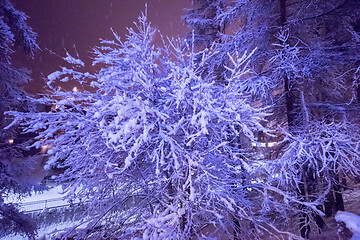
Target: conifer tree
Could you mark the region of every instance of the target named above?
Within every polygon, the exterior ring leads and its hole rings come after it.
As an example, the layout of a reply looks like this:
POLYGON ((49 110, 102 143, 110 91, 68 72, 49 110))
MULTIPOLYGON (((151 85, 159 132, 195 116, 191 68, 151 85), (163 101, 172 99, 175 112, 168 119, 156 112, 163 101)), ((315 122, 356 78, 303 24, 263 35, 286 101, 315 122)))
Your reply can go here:
POLYGON ((11 53, 18 47, 23 49, 29 56, 33 56, 35 50, 39 48, 36 42, 36 35, 26 23, 28 17, 22 12, 18 10, 7 0, 1 0, 0 3, 0 232, 4 233, 15 232, 21 233, 31 239, 35 238, 36 224, 32 221, 30 217, 22 213, 13 204, 5 204, 3 198, 10 193, 25 193, 29 191, 31 187, 26 183, 26 179, 23 179, 23 171, 27 171, 32 167, 26 164, 32 164, 24 161, 21 164, 13 162, 13 158, 22 157, 22 148, 14 143, 13 140, 20 131, 15 127, 4 129, 11 121, 5 117, 5 111, 14 110, 24 111, 30 107, 26 102, 26 94, 22 89, 23 85, 30 81, 29 71, 25 69, 18 69, 11 65, 11 53))

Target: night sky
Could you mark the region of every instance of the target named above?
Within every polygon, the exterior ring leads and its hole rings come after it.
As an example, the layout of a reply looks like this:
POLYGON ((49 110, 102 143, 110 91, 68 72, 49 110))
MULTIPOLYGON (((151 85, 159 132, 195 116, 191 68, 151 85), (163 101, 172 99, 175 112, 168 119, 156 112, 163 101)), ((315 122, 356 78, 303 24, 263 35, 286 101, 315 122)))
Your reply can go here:
MULTIPOLYGON (((37 41, 41 49, 36 55, 34 59, 30 59, 18 50, 13 56, 13 64, 18 67, 26 67, 32 71, 32 75, 33 81, 25 88, 29 92, 34 94, 45 91, 43 78, 55 71, 59 70, 59 66, 65 65, 64 61, 59 57, 65 56, 65 48, 71 55, 76 55, 76 50, 79 54, 81 59, 85 62, 88 71, 91 66, 91 51, 99 42, 99 38, 108 39, 113 40, 111 28, 123 38, 127 32, 125 27, 134 27, 133 23, 145 8, 145 3, 148 2, 148 15, 153 27, 159 30, 163 35, 174 36, 182 36, 187 32, 187 28, 181 21, 181 17, 184 13, 184 9, 191 6, 190 0, 153 0, 149 1, 139 0, 11 0, 16 8, 24 12, 30 17, 28 23, 38 35, 37 41)), ((160 39, 155 38, 155 43, 160 39)), ((73 86, 68 86, 70 90, 73 86)))

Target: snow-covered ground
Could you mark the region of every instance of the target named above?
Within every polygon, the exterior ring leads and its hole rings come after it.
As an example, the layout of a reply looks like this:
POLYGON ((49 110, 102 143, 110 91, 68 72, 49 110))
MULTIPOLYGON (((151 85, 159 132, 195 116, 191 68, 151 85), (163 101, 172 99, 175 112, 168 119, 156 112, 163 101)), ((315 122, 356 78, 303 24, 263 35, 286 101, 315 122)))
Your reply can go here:
POLYGON ((69 204, 65 199, 65 195, 62 190, 62 186, 56 186, 40 193, 36 193, 34 192, 29 196, 22 198, 21 198, 17 195, 12 195, 5 199, 5 203, 6 202, 16 203, 19 204, 21 210, 27 212, 36 211, 57 207, 61 207, 69 205, 69 204))
MULTIPOLYGON (((40 212, 44 210, 48 210, 60 207, 61 208, 71 205, 65 200, 66 194, 63 193, 62 186, 56 186, 40 193, 36 193, 34 192, 29 196, 21 198, 17 195, 12 195, 6 198, 5 202, 17 203, 22 211, 27 212, 40 212)), ((65 221, 58 222, 43 223, 39 223, 40 228, 38 230, 38 239, 51 239, 51 234, 55 231, 61 230, 72 227, 80 223, 80 221, 69 220, 65 221)), ((0 237, 0 240, 19 240, 28 239, 16 234, 12 234, 4 237, 0 237)), ((78 201, 72 202, 77 203, 78 201)))
POLYGON ((345 223, 347 228, 351 230, 353 234, 351 239, 349 240, 359 240, 360 238, 360 216, 357 215, 353 213, 342 211, 338 211, 335 217, 335 220, 338 222, 343 222, 345 223))

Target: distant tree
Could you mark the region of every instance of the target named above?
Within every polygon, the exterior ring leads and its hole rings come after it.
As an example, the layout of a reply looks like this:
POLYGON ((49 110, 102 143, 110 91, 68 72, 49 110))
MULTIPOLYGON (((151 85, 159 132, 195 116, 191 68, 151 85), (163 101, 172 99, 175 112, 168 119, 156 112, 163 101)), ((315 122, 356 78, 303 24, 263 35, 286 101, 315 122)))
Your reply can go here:
POLYGON ((115 41, 102 41, 102 45, 94 49, 95 56, 93 64, 99 64, 100 69, 93 73, 79 71, 84 63, 68 53, 64 59, 74 66, 48 75, 48 85, 52 93, 36 101, 55 106, 51 112, 36 113, 8 112, 15 117, 14 123, 19 122, 24 126, 26 132, 39 132, 38 141, 32 145, 52 144, 47 167, 63 168, 65 172, 56 178, 64 187, 70 199, 81 199, 88 208, 80 228, 62 233, 64 237, 82 238, 135 239, 186 239, 222 236, 254 238, 262 234, 292 234, 278 230, 270 216, 273 212, 281 218, 286 218, 287 214, 278 198, 315 208, 305 202, 301 202, 276 187, 268 185, 262 181, 267 173, 240 142, 256 142, 255 131, 268 132, 260 123, 267 115, 263 109, 251 106, 249 96, 244 93, 242 84, 248 73, 248 62, 253 52, 228 54, 228 74, 224 75, 225 86, 216 82, 216 73, 206 71, 214 52, 207 48, 199 52, 193 49, 195 35, 191 41, 171 41, 162 49, 152 45, 153 30, 147 22, 146 15, 141 15, 134 31, 131 27, 124 42, 115 34, 115 41), (89 82, 94 89, 90 91, 66 91, 55 86, 57 81, 89 82))
POLYGON ((23 178, 23 171, 28 171, 32 164, 24 161, 20 164, 14 164, 13 159, 22 155, 20 146, 7 142, 18 134, 19 130, 15 127, 4 130, 4 128, 11 122, 5 118, 4 112, 11 110, 25 110, 30 108, 25 99, 26 94, 21 87, 30 81, 29 71, 25 69, 17 69, 11 65, 11 54, 16 47, 21 47, 29 56, 33 56, 34 52, 38 47, 35 41, 37 36, 26 23, 27 16, 22 12, 18 10, 7 0, 1 0, 0 3, 0 232, 17 232, 26 235, 31 239, 35 238, 36 225, 27 215, 20 213, 14 205, 4 203, 4 197, 11 192, 24 193, 29 191, 30 187, 23 178))
POLYGON ((193 3, 196 6, 192 9, 187 9, 187 14, 183 18, 184 22, 189 26, 190 26, 194 33, 189 33, 188 39, 192 39, 194 36, 194 41, 196 45, 200 45, 203 47, 209 47, 216 42, 220 42, 226 28, 226 21, 218 21, 216 17, 219 13, 223 12, 226 5, 225 0, 194 0, 193 3))

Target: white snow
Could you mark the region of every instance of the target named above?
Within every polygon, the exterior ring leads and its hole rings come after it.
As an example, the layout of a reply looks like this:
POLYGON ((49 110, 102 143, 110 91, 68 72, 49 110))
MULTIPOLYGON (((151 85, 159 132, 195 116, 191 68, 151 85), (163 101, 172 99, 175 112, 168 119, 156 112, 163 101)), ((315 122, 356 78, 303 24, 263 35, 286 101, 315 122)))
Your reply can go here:
MULTIPOLYGON (((40 211, 46 209, 60 207, 69 206, 70 204, 65 200, 66 194, 63 193, 62 186, 60 185, 39 193, 32 192, 30 196, 22 198, 15 194, 11 195, 4 199, 4 203, 17 203, 22 211, 28 212, 33 211, 40 211)), ((67 221, 59 223, 55 223, 48 226, 42 227, 38 230, 38 239, 51 239, 51 236, 54 231, 62 230, 67 228, 72 227, 80 223, 82 221, 67 221)), ((22 240, 27 238, 17 234, 13 234, 0 238, 0 240, 22 240)), ((72 203, 76 203, 79 202, 78 198, 77 200, 72 203)))
POLYGON ((71 64, 82 66, 84 66, 84 65, 83 61, 79 60, 81 59, 75 58, 72 56, 67 52, 66 53, 67 56, 63 58, 66 61, 71 64))
POLYGON ((353 213, 342 211, 338 211, 335 217, 335 220, 338 222, 343 222, 345 223, 347 228, 351 230, 353 233, 353 235, 351 239, 349 240, 360 240, 360 216, 357 215, 353 213))
POLYGON ((57 186, 45 191, 44 191, 40 193, 35 193, 33 192, 30 196, 22 198, 21 198, 17 195, 11 195, 8 197, 4 199, 5 203, 15 203, 19 204, 21 210, 24 211, 33 211, 42 210, 48 208, 66 206, 70 204, 64 199, 66 195, 63 193, 62 186, 57 186))

